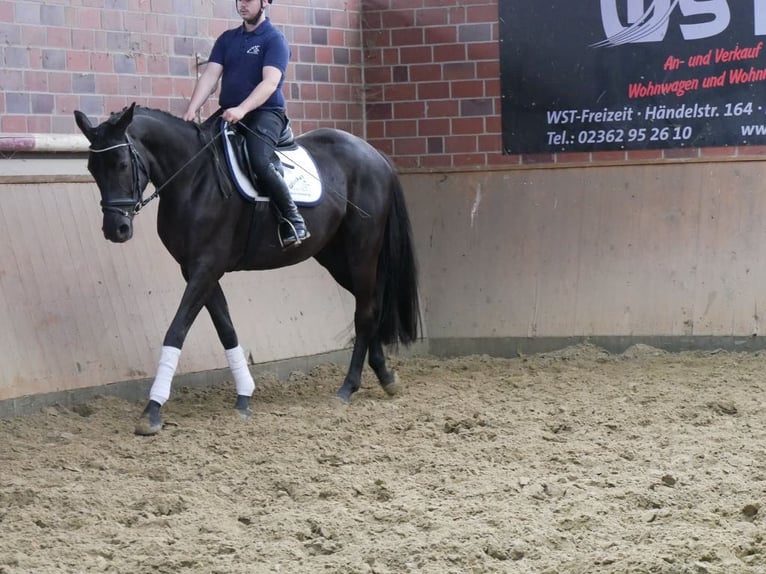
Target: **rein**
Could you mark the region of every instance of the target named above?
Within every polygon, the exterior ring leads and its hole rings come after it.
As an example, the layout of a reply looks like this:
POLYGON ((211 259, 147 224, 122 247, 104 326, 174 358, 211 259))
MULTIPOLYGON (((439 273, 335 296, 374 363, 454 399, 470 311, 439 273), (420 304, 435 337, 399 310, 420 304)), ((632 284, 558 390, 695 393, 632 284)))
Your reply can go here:
POLYGON ((112 199, 101 202, 103 212, 112 211, 127 217, 132 217, 139 213, 146 205, 159 196, 160 192, 177 176, 222 135, 223 130, 221 130, 197 152, 147 198, 143 198, 143 190, 140 185, 139 172, 143 173, 149 182, 149 174, 134 144, 126 133, 126 142, 99 149, 89 148, 91 153, 102 153, 123 147, 128 147, 131 155, 131 163, 133 174, 133 197, 112 199), (132 212, 124 208, 133 206, 132 212))

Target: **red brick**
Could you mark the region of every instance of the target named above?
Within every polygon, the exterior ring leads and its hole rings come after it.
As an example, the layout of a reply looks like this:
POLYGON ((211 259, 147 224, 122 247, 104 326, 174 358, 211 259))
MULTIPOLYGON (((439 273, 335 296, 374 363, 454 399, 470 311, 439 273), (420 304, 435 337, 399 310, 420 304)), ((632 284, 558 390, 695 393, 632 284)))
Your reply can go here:
POLYGON ((484 94, 484 83, 480 80, 473 80, 469 81, 456 81, 451 83, 451 98, 471 98, 482 97, 484 94))
POLYGON ((487 154, 487 165, 498 166, 518 166, 522 164, 522 156, 513 154, 505 155, 498 153, 496 154, 487 154))
POLYGON ((393 46, 403 46, 422 45, 424 36, 422 28, 412 27, 411 28, 397 29, 391 31, 391 41, 393 46))
POLYGON ((466 22, 475 23, 497 22, 498 18, 498 7, 495 2, 477 6, 466 6, 466 22))
POLYGON ((426 140, 423 138, 410 138, 402 137, 393 141, 395 153, 395 155, 423 155, 426 151, 426 140))
POLYGON ((0 132, 7 133, 14 133, 19 134, 28 133, 27 127, 26 116, 10 115, 0 116, 0 132))
POLYGON ((478 136, 478 150, 484 152, 502 152, 502 136, 499 134, 486 134, 478 136))
POLYGON ((399 58, 399 62, 406 64, 433 62, 433 52, 431 46, 420 46, 418 47, 406 47, 399 50, 400 57, 399 58))
POLYGON ((100 14, 100 24, 99 28, 103 30, 108 30, 119 31, 124 30, 123 18, 122 17, 123 13, 116 10, 109 10, 103 9, 100 14))
POLYGON ((91 68, 94 72, 105 73, 113 73, 113 67, 111 55, 100 52, 95 52, 90 55, 91 68))
POLYGON ((458 63, 448 63, 444 64, 444 76, 450 80, 467 79, 472 79, 476 77, 476 72, 475 74, 476 67, 474 63, 470 62, 460 62, 458 63))
POLYGON ((59 114, 71 115, 79 106, 80 100, 79 96, 71 94, 57 94, 55 97, 55 106, 59 114))
POLYGON ((414 120, 391 120, 386 123, 385 128, 385 136, 391 138, 406 137, 410 137, 417 133, 417 122, 414 120))
POLYGON ((702 148, 700 151, 701 157, 733 157, 737 155, 737 148, 727 147, 712 147, 708 148, 702 148))
POLYGON ((448 8, 448 14, 449 22, 453 24, 462 24, 466 22, 466 12, 464 6, 457 6, 448 8))
POLYGON ((40 47, 45 46, 46 38, 46 28, 41 26, 21 25, 21 43, 25 46, 35 46, 40 47))
POLYGON ((30 116, 27 121, 27 130, 32 133, 50 133, 51 129, 51 120, 50 116, 30 116))
POLYGON ((429 81, 438 81, 444 79, 442 72, 442 66, 438 64, 427 64, 423 65, 415 65, 409 66, 409 71, 410 81, 416 82, 429 81))
POLYGON ((151 93, 156 96, 167 97, 174 95, 173 79, 166 77, 151 77, 152 85, 151 93))
POLYGON ((95 42, 95 35, 93 30, 74 29, 71 31, 72 41, 72 48, 76 50, 92 50, 95 42))
POLYGON ((167 56, 160 54, 152 54, 147 60, 147 72, 152 75, 165 76, 169 75, 169 65, 167 56))
POLYGON ((78 28, 93 30, 101 27, 101 17, 100 10, 95 8, 81 7, 75 7, 77 24, 78 28))
POLYGON ((417 84, 417 99, 421 100, 444 99, 448 98, 450 93, 450 84, 447 82, 426 82, 417 84))
POLYGON ((384 92, 383 101, 409 101, 417 99, 416 85, 411 83, 403 83, 399 84, 390 84, 384 87, 384 92))
POLYGON ((325 83, 321 83, 317 84, 317 88, 318 98, 320 101, 327 102, 331 101, 333 97, 333 85, 325 83))
POLYGON ((592 160, 591 153, 587 152, 568 152, 566 153, 561 153, 557 154, 556 158, 556 162, 561 164, 574 163, 590 163, 592 160))
POLYGON ((547 154, 541 153, 539 154, 524 154, 522 157, 522 163, 525 165, 551 164, 555 163, 555 159, 556 159, 554 154, 547 154))
POLYGON ((48 72, 33 70, 28 70, 24 72, 24 82, 25 90, 29 92, 48 92, 48 72))
POLYGON ((501 118, 498 114, 498 116, 490 116, 485 118, 485 129, 487 133, 502 133, 502 127, 501 118))
POLYGON ((419 158, 419 163, 420 167, 429 168, 442 168, 451 166, 451 156, 446 154, 428 154, 419 158))
POLYGON ((441 136, 450 134, 450 120, 447 118, 437 118, 433 119, 420 119, 418 122, 418 126, 417 135, 422 136, 441 136))
POLYGON ((673 149, 665 149, 663 155, 665 159, 686 159, 697 158, 700 156, 698 148, 677 148, 673 149))
POLYGON ((92 69, 91 58, 91 53, 84 51, 77 51, 71 50, 66 53, 67 61, 67 70, 74 72, 87 72, 92 70, 103 72, 105 71, 112 72, 111 65, 108 70, 96 70, 94 65, 92 69))
POLYGON ((464 154, 456 154, 452 156, 453 167, 477 166, 483 166, 487 164, 485 154, 474 154, 466 153, 464 154))
POLYGON ((333 49, 330 47, 316 47, 316 63, 330 65, 334 63, 333 53, 333 49))
POLYGON ((471 153, 477 151, 477 137, 472 135, 466 136, 461 135, 459 136, 451 136, 445 137, 445 152, 450 153, 471 153))
MULTIPOLYGON (((412 10, 389 10, 381 13, 381 29, 407 28, 412 26, 415 21, 416 15, 416 11, 412 10)), ((420 11, 417 11, 418 17, 420 16, 420 11)))
POLYGON ((591 161, 596 162, 622 162, 626 161, 627 157, 627 152, 618 150, 612 150, 608 151, 599 151, 591 153, 591 161))
POLYGON ((101 94, 113 94, 120 93, 120 89, 119 76, 114 74, 99 74, 95 76, 96 86, 96 93, 101 94))
POLYGON ((499 98, 501 95, 501 85, 500 80, 496 78, 491 80, 484 80, 484 95, 490 97, 495 97, 499 98))
POLYGON ((457 42, 457 30, 456 26, 438 26, 434 27, 425 28, 425 43, 430 45, 445 44, 452 44, 457 42))
POLYGON ((453 100, 447 100, 443 101, 434 101, 428 102, 427 111, 427 117, 431 118, 438 117, 447 117, 451 118, 459 115, 459 103, 453 100))
POLYGON ((445 25, 449 23, 449 11, 442 8, 426 8, 418 10, 414 21, 416 26, 430 26, 445 25))
POLYGON ((497 42, 486 42, 484 43, 472 43, 467 45, 467 56, 469 60, 490 60, 494 61, 499 59, 499 46, 497 42))
POLYGON ((466 59, 466 50, 465 46, 458 44, 454 45, 441 45, 433 47, 433 62, 464 62, 466 59))
POLYGON ((629 150, 628 153, 628 159, 631 161, 636 161, 657 160, 662 158, 662 154, 661 150, 629 150))
POLYGON ((481 61, 476 63, 476 78, 487 78, 494 79, 499 77, 500 73, 500 69, 499 60, 493 62, 485 61, 481 61))
POLYGON ((371 139, 375 139, 382 138, 385 133, 385 122, 381 121, 367 121, 367 137, 371 139))
POLYGON ((47 30, 47 47, 68 48, 71 46, 72 42, 71 34, 69 30, 64 28, 48 27, 47 30))
POLYGON ((457 135, 474 134, 480 134, 484 133, 484 119, 480 117, 474 117, 470 118, 451 118, 451 132, 446 132, 457 135))
POLYGON ((48 75, 48 89, 53 93, 61 93, 66 94, 71 93, 72 87, 71 74, 67 72, 50 72, 48 75))
POLYGON ((404 118, 422 118, 425 114, 425 102, 400 102, 393 105, 394 111, 393 117, 397 119, 404 118))
POLYGON ((391 69, 388 67, 369 67, 364 69, 364 76, 366 84, 372 84, 391 83, 391 69))

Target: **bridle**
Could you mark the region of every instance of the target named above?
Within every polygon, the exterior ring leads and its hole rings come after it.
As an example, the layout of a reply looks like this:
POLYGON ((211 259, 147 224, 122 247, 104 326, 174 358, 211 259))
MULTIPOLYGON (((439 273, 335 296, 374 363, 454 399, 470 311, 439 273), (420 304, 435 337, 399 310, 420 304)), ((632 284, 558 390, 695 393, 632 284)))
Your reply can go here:
POLYGON ((144 199, 143 194, 146 185, 142 188, 140 182, 140 173, 145 176, 147 184, 150 180, 149 173, 136 148, 126 132, 125 136, 127 141, 100 149, 88 148, 91 153, 102 153, 124 147, 128 147, 130 154, 133 182, 132 197, 128 198, 102 199, 100 203, 103 213, 112 212, 131 219, 149 203, 156 198, 167 185, 223 134, 223 130, 221 130, 171 176, 148 197, 144 199))
POLYGON ((143 199, 143 189, 140 183, 140 173, 145 176, 147 183, 149 182, 149 174, 134 145, 126 133, 126 142, 113 145, 105 148, 97 149, 90 147, 89 151, 93 153, 102 153, 127 146, 130 152, 132 179, 132 197, 128 198, 115 198, 104 200, 103 198, 100 203, 103 213, 113 212, 125 217, 131 218, 135 215, 147 204, 158 195, 158 189, 149 198, 143 199))

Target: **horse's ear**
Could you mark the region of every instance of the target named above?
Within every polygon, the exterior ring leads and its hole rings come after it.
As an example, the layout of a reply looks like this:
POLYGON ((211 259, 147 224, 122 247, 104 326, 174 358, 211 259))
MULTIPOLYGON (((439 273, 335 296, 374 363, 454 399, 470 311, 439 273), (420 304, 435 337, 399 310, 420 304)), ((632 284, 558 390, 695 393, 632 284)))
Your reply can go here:
POLYGON ((96 134, 96 128, 93 127, 90 121, 84 113, 78 110, 74 110, 74 115, 76 123, 79 128, 89 141, 92 143, 96 134))
POLYGON ((123 110, 120 116, 115 123, 115 127, 121 131, 125 131, 132 121, 135 107, 136 103, 134 101, 130 106, 123 110))

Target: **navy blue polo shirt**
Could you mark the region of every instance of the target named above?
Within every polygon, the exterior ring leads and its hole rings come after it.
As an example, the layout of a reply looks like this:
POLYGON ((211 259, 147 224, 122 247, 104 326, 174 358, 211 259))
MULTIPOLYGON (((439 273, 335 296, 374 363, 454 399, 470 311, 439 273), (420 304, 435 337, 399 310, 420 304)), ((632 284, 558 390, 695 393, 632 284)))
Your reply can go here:
POLYGON ((263 79, 263 66, 274 66, 283 72, 277 89, 261 108, 266 109, 285 109, 285 103, 282 86, 290 55, 289 47, 283 34, 267 19, 251 32, 246 32, 244 25, 226 31, 219 36, 212 49, 209 60, 223 66, 219 103, 223 109, 237 106, 243 102, 263 79))

